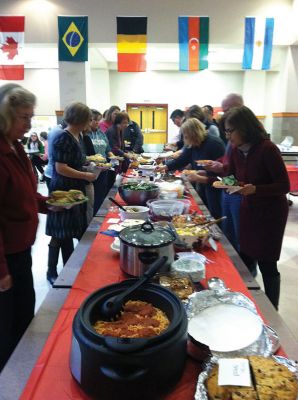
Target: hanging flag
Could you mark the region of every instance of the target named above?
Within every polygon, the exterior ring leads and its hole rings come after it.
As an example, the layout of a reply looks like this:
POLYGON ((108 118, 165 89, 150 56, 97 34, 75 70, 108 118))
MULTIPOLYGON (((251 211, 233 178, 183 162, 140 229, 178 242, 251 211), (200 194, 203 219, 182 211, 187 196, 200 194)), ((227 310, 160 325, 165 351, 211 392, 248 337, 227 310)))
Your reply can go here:
POLYGON ((0 16, 0 80, 24 80, 24 62, 23 58, 24 36, 24 32, 25 16, 0 16))
POLYGON ((206 69, 208 68, 208 55, 209 33, 209 17, 202 17, 178 16, 179 38, 179 69, 182 71, 196 71, 206 69))
POLYGON ((274 25, 274 18, 254 17, 245 17, 245 36, 244 51, 242 67, 244 69, 262 70, 266 70, 270 69, 272 49, 274 25))
POLYGON ((145 59, 147 48, 147 17, 117 17, 117 41, 118 63, 118 72, 142 72, 146 71, 146 59, 145 59))
POLYGON ((88 16, 58 16, 59 46, 58 44, 59 54, 59 61, 70 61, 81 62, 88 61, 88 16))

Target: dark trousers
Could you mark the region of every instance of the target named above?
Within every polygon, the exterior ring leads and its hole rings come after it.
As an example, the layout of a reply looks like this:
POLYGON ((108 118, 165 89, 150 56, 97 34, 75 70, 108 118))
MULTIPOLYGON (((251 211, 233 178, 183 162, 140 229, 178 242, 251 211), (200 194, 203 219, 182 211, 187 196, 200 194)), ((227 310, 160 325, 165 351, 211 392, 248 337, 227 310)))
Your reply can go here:
POLYGON ((257 273, 256 267, 258 265, 261 272, 264 285, 265 292, 267 296, 275 308, 278 309, 279 300, 280 294, 280 274, 277 267, 277 261, 272 261, 256 260, 251 257, 244 254, 240 253, 242 259, 251 273, 254 278, 257 273))
POLYGON ((108 172, 110 171, 103 171, 93 183, 94 187, 94 210, 93 215, 95 216, 106 196, 108 187, 108 172))
POLYGON ((216 219, 221 217, 222 215, 222 191, 211 186, 206 184, 199 184, 199 187, 198 192, 203 202, 204 202, 210 213, 216 219))
POLYGON ((6 256, 7 265, 13 281, 13 287, 5 292, 0 292, 0 371, 1 371, 34 316, 35 298, 35 293, 33 285, 32 269, 31 248, 23 252, 6 256))

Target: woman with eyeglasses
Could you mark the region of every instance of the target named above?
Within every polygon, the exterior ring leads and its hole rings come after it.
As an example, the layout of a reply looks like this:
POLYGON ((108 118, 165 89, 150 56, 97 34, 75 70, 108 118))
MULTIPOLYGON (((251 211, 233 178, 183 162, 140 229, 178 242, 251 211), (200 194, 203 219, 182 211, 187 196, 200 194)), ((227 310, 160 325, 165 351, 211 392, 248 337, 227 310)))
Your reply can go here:
POLYGON ((288 175, 278 147, 267 138, 267 134, 263 126, 249 108, 242 106, 230 109, 225 116, 225 132, 232 146, 229 162, 227 169, 227 175, 233 174, 238 181, 246 183, 239 192, 242 196, 240 211, 240 247, 241 257, 253 275, 256 275, 256 269, 257 263, 262 274, 266 294, 276 309, 278 308, 280 288, 280 274, 277 267, 277 261, 279 260, 284 232, 288 213, 288 203, 286 197, 290 187, 288 175))
POLYGON ((31 120, 36 102, 36 98, 33 94, 17 84, 7 84, 0 87, 0 372, 34 316, 35 296, 31 266, 32 268, 31 247, 35 240, 38 223, 38 212, 47 213, 46 198, 37 193, 36 182, 30 161, 21 143, 24 134, 31 129, 31 120))

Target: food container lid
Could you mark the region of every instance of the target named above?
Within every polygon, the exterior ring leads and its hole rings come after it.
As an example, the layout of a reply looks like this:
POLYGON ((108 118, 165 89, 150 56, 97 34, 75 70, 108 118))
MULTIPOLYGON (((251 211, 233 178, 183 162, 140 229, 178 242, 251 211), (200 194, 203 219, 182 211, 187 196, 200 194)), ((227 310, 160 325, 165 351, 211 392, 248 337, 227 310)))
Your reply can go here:
POLYGON ((132 227, 126 228, 120 232, 119 236, 122 241, 130 245, 137 247, 158 247, 165 246, 175 241, 175 239, 172 233, 168 230, 160 226, 154 225, 149 221, 147 221, 141 225, 136 226, 132 227))

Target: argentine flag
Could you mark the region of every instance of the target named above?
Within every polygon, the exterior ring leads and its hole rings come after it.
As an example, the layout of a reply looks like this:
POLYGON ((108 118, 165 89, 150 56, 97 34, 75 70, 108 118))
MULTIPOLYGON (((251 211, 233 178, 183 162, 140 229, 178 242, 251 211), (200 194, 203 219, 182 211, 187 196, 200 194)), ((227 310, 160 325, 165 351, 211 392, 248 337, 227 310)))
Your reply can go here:
POLYGON ((273 36, 274 26, 274 18, 254 17, 245 17, 245 36, 244 51, 242 67, 244 69, 262 70, 266 70, 270 69, 272 49, 273 36))

